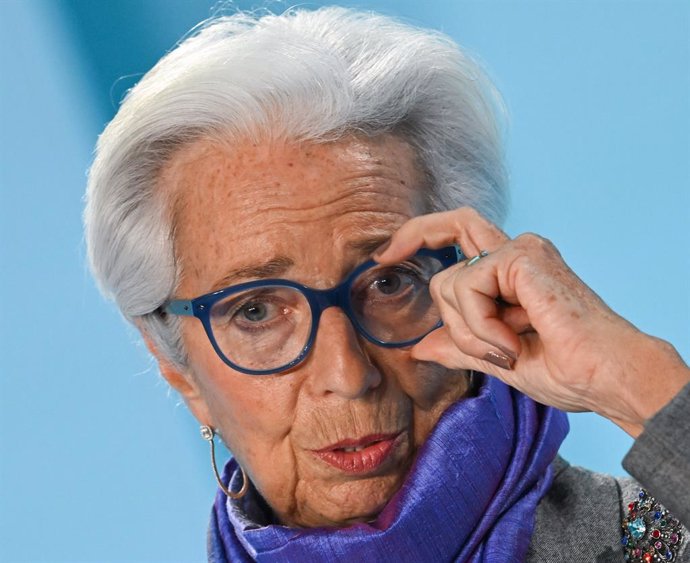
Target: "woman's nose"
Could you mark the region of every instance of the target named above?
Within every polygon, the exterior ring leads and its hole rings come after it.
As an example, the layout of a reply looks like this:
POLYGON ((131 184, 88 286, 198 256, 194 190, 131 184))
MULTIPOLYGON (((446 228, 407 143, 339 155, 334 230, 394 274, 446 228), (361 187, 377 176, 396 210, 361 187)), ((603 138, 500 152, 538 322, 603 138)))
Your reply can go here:
POLYGON ((309 363, 314 371, 310 375, 314 391, 321 394, 336 394, 348 399, 354 399, 362 397, 380 385, 382 380, 381 372, 370 361, 363 343, 349 319, 339 307, 329 307, 321 316, 314 345, 311 353, 313 357, 309 363))

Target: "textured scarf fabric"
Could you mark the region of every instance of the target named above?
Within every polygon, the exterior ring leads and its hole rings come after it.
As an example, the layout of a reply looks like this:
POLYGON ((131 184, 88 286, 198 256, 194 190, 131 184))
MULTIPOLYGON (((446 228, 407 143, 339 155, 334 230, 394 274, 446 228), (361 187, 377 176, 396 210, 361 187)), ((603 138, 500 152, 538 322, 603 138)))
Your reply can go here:
MULTIPOLYGON (((240 501, 231 501, 219 490, 215 502, 209 530, 209 561, 216 563, 254 561, 266 562, 395 561, 414 561, 491 563, 523 562, 532 537, 536 507, 553 480, 550 465, 568 430, 567 418, 561 411, 541 405, 489 375, 485 377, 477 396, 459 401, 446 411, 423 446, 405 482, 374 522, 354 525, 341 529, 299 529, 270 524, 270 511, 254 489, 240 501)), ((242 485, 237 463, 231 459, 225 467, 224 481, 236 490, 242 485)))

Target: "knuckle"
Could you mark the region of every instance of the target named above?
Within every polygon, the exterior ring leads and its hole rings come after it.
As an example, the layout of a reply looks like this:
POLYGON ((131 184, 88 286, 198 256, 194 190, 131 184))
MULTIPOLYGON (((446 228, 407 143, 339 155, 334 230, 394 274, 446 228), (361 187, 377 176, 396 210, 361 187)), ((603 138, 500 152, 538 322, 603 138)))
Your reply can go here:
POLYGON ((460 322, 453 322, 445 324, 454 343, 461 351, 466 352, 473 342, 473 337, 464 323, 460 322))
POLYGON ((463 221, 476 222, 476 221, 487 222, 487 221, 475 208, 467 206, 463 206, 457 210, 458 219, 462 219, 463 221))
POLYGON ((493 227, 493 224, 483 217, 478 211, 471 207, 461 207, 454 211, 452 217, 454 232, 461 233, 468 233, 478 228, 482 230, 493 227))
POLYGON ((431 278, 429 288, 432 299, 441 309, 448 308, 455 310, 458 297, 458 289, 463 285, 458 283, 459 270, 448 269, 440 272, 431 278))
POLYGON ((490 231, 493 236, 497 238, 506 239, 508 238, 505 232, 498 227, 498 226, 494 224, 489 222, 488 224, 489 228, 490 231))
POLYGON ((391 240, 398 239, 416 231, 420 222, 422 218, 421 216, 417 216, 411 218, 406 221, 395 231, 391 237, 391 240))
POLYGON ((483 353, 482 351, 486 346, 471 332, 470 328, 463 323, 458 323, 449 327, 449 333, 452 340, 455 345, 463 354, 476 357, 480 357, 483 353))
POLYGON ((545 254, 552 254, 557 251, 555 245, 548 239, 535 233, 529 232, 519 235, 515 240, 520 248, 533 252, 539 252, 545 254))
POLYGON ((439 291, 439 286, 441 282, 439 275, 437 274, 432 277, 430 281, 429 288, 429 289, 433 296, 437 295, 439 291))
POLYGON ((525 271, 530 271, 533 261, 529 254, 521 253, 516 256, 512 262, 513 268, 518 270, 525 271))
POLYGON ((428 213, 426 214, 414 215, 402 223, 401 227, 396 231, 407 230, 414 231, 422 228, 429 222, 433 219, 434 213, 428 213))
POLYGON ((431 278, 429 286, 429 290, 434 301, 438 301, 442 296, 442 288, 444 279, 443 272, 435 275, 431 278))

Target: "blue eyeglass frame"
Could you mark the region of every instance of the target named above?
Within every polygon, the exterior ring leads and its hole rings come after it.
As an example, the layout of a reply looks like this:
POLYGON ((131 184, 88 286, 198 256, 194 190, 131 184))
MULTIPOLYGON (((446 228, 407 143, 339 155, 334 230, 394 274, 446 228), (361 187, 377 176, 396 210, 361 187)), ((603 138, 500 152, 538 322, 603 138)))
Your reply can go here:
MULTIPOLYGON (((357 332, 373 344, 386 348, 396 348, 413 345, 432 331, 443 325, 441 320, 425 334, 411 340, 400 342, 384 342, 373 337, 359 322, 351 309, 349 295, 352 282, 364 271, 378 265, 374 260, 369 260, 356 268, 338 285, 326 290, 315 289, 290 280, 280 279, 270 279, 251 281, 235 285, 188 300, 171 300, 162 308, 166 313, 181 316, 193 316, 200 320, 215 351, 223 362, 235 370, 250 375, 270 375, 290 370, 305 360, 312 348, 323 311, 332 306, 339 307, 346 315, 357 332), (224 354, 218 345, 211 326, 210 311, 215 303, 231 294, 265 286, 289 287, 300 291, 306 298, 312 312, 312 324, 307 342, 295 359, 279 367, 265 370, 252 370, 235 364, 224 354)), ((419 249, 414 256, 427 256, 435 258, 441 263, 444 269, 462 261, 466 258, 457 245, 438 249, 419 249)))

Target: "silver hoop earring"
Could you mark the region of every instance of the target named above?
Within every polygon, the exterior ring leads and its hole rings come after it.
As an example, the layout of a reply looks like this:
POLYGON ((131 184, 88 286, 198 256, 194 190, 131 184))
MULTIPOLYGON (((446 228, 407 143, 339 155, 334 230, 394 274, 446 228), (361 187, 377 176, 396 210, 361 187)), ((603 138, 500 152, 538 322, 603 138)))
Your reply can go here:
POLYGON ((215 445, 214 440, 215 432, 212 427, 205 425, 200 425, 200 431, 202 438, 210 443, 211 462, 215 477, 218 484, 222 491, 231 499, 236 500, 242 498, 248 490, 249 480, 243 468, 239 465, 242 476, 243 482, 241 489, 236 493, 229 490, 222 481, 217 468, 215 457, 215 445))

